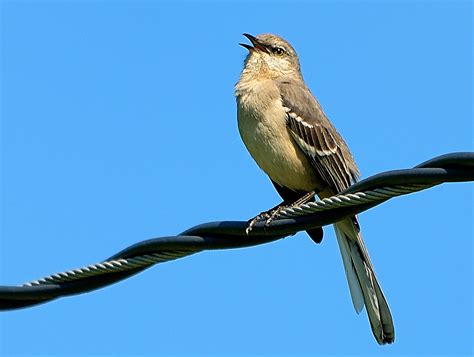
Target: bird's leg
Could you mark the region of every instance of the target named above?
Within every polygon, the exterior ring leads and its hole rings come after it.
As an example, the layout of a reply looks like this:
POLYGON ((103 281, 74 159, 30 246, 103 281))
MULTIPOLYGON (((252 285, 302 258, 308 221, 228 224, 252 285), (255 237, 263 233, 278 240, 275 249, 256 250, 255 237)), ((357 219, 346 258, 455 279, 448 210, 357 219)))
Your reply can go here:
POLYGON ((265 219, 265 227, 269 226, 272 221, 284 210, 288 208, 292 208, 308 202, 316 195, 315 190, 307 193, 303 196, 297 200, 289 204, 285 201, 267 211, 261 213, 249 221, 246 230, 247 235, 256 223, 264 219, 265 219))
POLYGON ((313 191, 307 193, 302 197, 293 203, 288 206, 290 208, 298 206, 306 203, 313 199, 316 194, 316 191, 313 190, 313 191))
POLYGON ((278 206, 270 213, 269 218, 265 221, 265 226, 269 226, 272 221, 284 210, 288 208, 293 208, 306 203, 310 201, 315 195, 315 191, 312 191, 307 193, 303 196, 297 200, 292 203, 285 205, 285 202, 278 206))

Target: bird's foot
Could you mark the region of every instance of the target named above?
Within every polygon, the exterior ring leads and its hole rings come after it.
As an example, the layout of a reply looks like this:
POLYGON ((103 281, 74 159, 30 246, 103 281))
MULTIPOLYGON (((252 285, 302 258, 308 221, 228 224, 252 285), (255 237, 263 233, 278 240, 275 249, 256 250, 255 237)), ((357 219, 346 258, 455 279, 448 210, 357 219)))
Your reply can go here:
POLYGON ((248 225, 246 229, 246 234, 249 234, 253 228, 254 225, 259 222, 265 220, 265 224, 264 226, 265 228, 269 226, 270 224, 281 212, 282 211, 288 207, 289 206, 283 205, 279 205, 267 211, 261 213, 252 219, 248 221, 248 225))
POLYGON ((269 217, 269 211, 267 211, 259 214, 252 219, 248 221, 248 224, 246 230, 246 234, 248 235, 252 230, 255 224, 260 221, 264 219, 268 219, 269 217))
POLYGON ((295 207, 308 202, 315 196, 315 190, 307 193, 303 196, 297 200, 290 204, 285 204, 285 201, 269 210, 261 213, 252 219, 248 221, 248 225, 246 229, 246 234, 249 234, 252 230, 255 224, 263 220, 265 220, 264 228, 268 227, 271 223, 276 218, 286 209, 295 207))

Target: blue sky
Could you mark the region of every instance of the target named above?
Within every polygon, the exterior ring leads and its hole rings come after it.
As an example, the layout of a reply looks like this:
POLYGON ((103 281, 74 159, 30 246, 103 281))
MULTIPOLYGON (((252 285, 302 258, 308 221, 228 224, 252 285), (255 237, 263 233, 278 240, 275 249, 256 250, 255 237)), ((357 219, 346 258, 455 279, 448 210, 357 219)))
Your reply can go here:
MULTIPOLYGON (((305 80, 350 146, 364 177, 385 170, 410 167, 442 153, 473 150, 472 79, 472 4, 468 2, 243 2, 63 1, 1 2, 1 196, 0 285, 15 285, 53 273, 97 262, 140 240, 177 233, 199 223, 218 220, 244 220, 280 202, 277 193, 247 153, 238 135, 233 89, 247 51, 236 44, 245 40, 240 34, 272 32, 287 38, 299 53, 305 80)), ((327 226, 323 243, 317 247, 304 233, 267 245, 240 250, 207 252, 155 267, 135 277, 99 291, 0 315, 0 355, 305 355, 325 354, 344 355, 470 355, 473 351, 473 185, 464 183, 445 185, 394 200, 360 215, 360 221, 369 251, 394 315, 397 342, 390 346, 377 346, 364 312, 358 317, 353 310, 333 230, 327 226)))

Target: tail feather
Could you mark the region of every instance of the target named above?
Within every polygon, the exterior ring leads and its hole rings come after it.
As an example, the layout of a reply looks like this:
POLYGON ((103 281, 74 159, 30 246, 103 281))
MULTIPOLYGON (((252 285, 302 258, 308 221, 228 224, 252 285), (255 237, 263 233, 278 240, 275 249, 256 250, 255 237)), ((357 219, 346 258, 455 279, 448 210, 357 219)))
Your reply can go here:
POLYGON ((361 235, 351 219, 346 219, 336 223, 334 226, 351 294, 353 304, 355 309, 359 313, 365 305, 368 316, 374 336, 379 344, 392 343, 394 340, 394 327, 392 317, 388 305, 378 281, 361 235))
POLYGON ((323 238, 323 229, 320 227, 312 229, 306 231, 309 236, 314 242, 318 244, 321 243, 321 242, 323 238))
POLYGON ((364 306, 364 299, 361 287, 351 256, 351 250, 349 242, 341 228, 337 225, 334 225, 334 227, 341 254, 346 275, 351 295, 353 305, 357 313, 361 312, 364 306))

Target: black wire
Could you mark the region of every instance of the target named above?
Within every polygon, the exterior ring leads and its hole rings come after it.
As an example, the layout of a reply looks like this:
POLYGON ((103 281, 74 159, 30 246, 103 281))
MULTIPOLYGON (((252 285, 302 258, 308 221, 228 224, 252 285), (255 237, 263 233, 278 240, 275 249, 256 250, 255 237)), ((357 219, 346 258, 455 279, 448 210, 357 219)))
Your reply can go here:
MULTIPOLYGON (((331 224, 347 216, 356 214, 383 203, 385 199, 377 202, 365 203, 348 207, 336 208, 309 215, 293 218, 275 220, 266 228, 263 223, 257 223, 248 236, 245 231, 247 227, 247 222, 239 221, 226 221, 205 223, 191 228, 177 236, 163 237, 138 242, 105 260, 123 259, 160 252, 167 252, 186 251, 194 253, 205 250, 242 248, 271 242, 299 231, 331 224)), ((389 186, 412 184, 431 184, 435 185, 445 182, 457 182, 474 181, 474 153, 466 152, 461 152, 439 156, 422 163, 411 169, 388 171, 372 176, 353 185, 342 194, 359 192, 389 186)), ((47 302, 58 298, 92 291, 112 284, 136 274, 152 266, 134 268, 126 271, 116 272, 91 276, 68 282, 62 282, 32 286, 0 286, 0 310, 8 310, 27 307, 47 302)))

